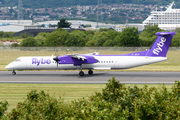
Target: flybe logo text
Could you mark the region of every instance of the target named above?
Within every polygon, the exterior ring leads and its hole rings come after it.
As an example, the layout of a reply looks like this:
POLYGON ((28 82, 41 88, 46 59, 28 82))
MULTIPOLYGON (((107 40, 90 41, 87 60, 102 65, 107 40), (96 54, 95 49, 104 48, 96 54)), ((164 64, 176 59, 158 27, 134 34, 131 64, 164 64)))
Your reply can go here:
POLYGON ((51 62, 51 60, 49 59, 45 60, 47 59, 40 58, 42 59, 33 58, 32 60, 32 64, 37 64, 38 67, 40 64, 50 64, 51 62))
POLYGON ((164 37, 162 37, 160 42, 158 43, 157 44, 157 49, 156 47, 153 51, 153 54, 160 55, 158 54, 164 50, 162 49, 164 45, 165 41, 166 43, 166 38, 164 37))

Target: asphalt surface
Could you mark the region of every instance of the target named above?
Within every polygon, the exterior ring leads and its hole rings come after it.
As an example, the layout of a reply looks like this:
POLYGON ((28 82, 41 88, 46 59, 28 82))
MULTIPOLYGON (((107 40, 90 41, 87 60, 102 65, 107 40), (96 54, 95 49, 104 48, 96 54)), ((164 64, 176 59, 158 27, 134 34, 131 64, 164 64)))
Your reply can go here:
POLYGON ((29 83, 38 84, 103 84, 108 82, 107 80, 112 79, 110 78, 114 77, 122 83, 131 84, 160 84, 158 83, 173 84, 175 80, 180 81, 180 72, 122 72, 102 71, 94 71, 94 75, 88 75, 87 71, 83 71, 86 73, 83 77, 78 76, 79 72, 77 71, 16 71, 17 75, 12 75, 12 71, 0 71, 0 83, 24 83, 31 84, 29 83))

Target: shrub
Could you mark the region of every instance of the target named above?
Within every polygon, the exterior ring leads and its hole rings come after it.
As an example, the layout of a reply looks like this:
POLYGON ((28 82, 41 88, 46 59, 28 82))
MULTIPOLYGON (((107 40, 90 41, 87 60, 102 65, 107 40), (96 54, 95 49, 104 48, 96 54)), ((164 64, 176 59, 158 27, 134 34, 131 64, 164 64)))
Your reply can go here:
POLYGON ((145 84, 144 87, 140 88, 135 85, 134 87, 130 87, 126 86, 118 81, 114 78, 108 80, 108 82, 102 92, 96 93, 87 99, 83 98, 75 101, 69 104, 65 104, 61 99, 50 98, 49 94, 46 94, 42 91, 38 93, 36 90, 31 91, 27 96, 27 99, 23 102, 18 104, 16 108, 12 110, 9 114, 2 118, 8 117, 5 119, 28 119, 26 120, 35 119, 48 119, 46 120, 62 119, 111 119, 130 120, 135 119, 152 120, 156 120, 160 119, 161 120, 180 119, 180 82, 176 81, 174 85, 170 91, 166 88, 164 84, 157 88, 153 87, 149 88, 145 84))
POLYGON ((42 33, 38 33, 38 35, 34 38, 37 40, 38 44, 38 46, 45 46, 45 42, 46 38, 49 33, 41 32, 42 33))
POLYGON ((0 37, 3 38, 12 38, 14 33, 15 32, 6 32, 0 31, 0 37))
POLYGON ((13 47, 19 47, 19 44, 15 43, 14 43, 10 46, 13 47))
POLYGON ((14 33, 15 32, 4 32, 4 37, 7 38, 12 38, 14 33))
POLYGON ((86 38, 86 34, 83 33, 85 32, 78 31, 74 31, 70 33, 69 34, 65 42, 65 46, 81 47, 85 46, 86 41, 85 36, 86 38))
POLYGON ((33 37, 29 37, 25 39, 20 43, 21 48, 22 47, 37 47, 39 44, 37 40, 33 37))
POLYGON ((18 103, 17 107, 11 111, 12 112, 8 114, 8 118, 11 119, 17 119, 22 120, 20 119, 33 120, 37 120, 41 119, 48 120, 52 120, 64 118, 64 115, 62 107, 64 107, 61 100, 56 100, 58 99, 52 98, 48 95, 50 94, 46 94, 42 91, 38 93, 36 92, 38 91, 34 90, 27 95, 27 99, 22 103, 18 103))
POLYGON ((47 34, 45 41, 45 44, 48 46, 54 47, 55 45, 55 47, 60 46, 64 46, 65 44, 65 42, 69 34, 68 31, 61 28, 57 29, 52 32, 53 33, 47 34))
POLYGON ((109 80, 105 88, 104 88, 102 93, 97 93, 89 98, 88 100, 83 99, 73 103, 75 111, 74 116, 70 117, 72 118, 85 119, 130 119, 128 120, 135 119, 141 119, 145 120, 154 119, 152 120, 159 119, 179 119, 180 113, 180 106, 179 108, 180 100, 179 102, 180 96, 180 82, 175 82, 174 86, 172 89, 172 91, 168 91, 166 87, 163 85, 157 89, 157 88, 154 87, 150 88, 146 85, 145 84, 143 88, 139 88, 136 86, 132 87, 126 87, 125 84, 122 84, 114 78, 111 79, 113 80, 109 80))
POLYGON ((8 102, 6 101, 4 102, 0 102, 0 119, 4 116, 6 109, 7 111, 8 102))
POLYGON ((33 35, 29 33, 24 32, 20 34, 19 37, 24 38, 33 37, 33 35))
POLYGON ((138 29, 134 27, 130 28, 132 27, 127 27, 129 28, 124 29, 120 35, 120 38, 117 44, 118 46, 129 47, 140 46, 140 41, 138 33, 138 29))

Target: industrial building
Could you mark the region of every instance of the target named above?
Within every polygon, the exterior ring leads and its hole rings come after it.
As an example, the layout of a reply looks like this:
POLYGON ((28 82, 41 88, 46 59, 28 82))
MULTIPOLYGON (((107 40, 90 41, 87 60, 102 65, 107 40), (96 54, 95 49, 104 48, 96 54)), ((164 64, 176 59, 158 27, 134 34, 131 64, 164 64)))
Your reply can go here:
MULTIPOLYGON (((32 20, 0 20, 0 31, 7 32, 18 32, 24 30, 26 28, 28 27, 26 26, 32 26, 32 20)), ((35 27, 34 25, 33 27, 35 27)))
MULTIPOLYGON (((51 28, 49 27, 50 23, 52 25, 58 25, 56 24, 60 21, 48 21, 33 23, 32 20, 0 20, 0 31, 9 32, 16 32, 25 31, 23 32, 32 31, 30 32, 34 34, 32 35, 36 35, 36 33, 38 30, 43 32, 49 31, 49 32, 54 30, 57 27, 51 28), (42 28, 41 25, 45 25, 46 26, 42 28), (36 32, 32 32, 33 28, 36 32)), ((112 28, 117 31, 120 32, 126 27, 134 27, 138 28, 139 31, 143 31, 144 27, 144 25, 142 24, 109 24, 93 22, 88 21, 70 20, 66 20, 71 23, 71 28, 75 29, 77 29, 81 28, 81 25, 89 25, 92 27, 86 28, 84 29, 87 30, 92 30, 102 28, 112 28)), ((71 31, 73 29, 69 30, 71 31)), ((81 30, 83 29, 79 29, 81 30)))

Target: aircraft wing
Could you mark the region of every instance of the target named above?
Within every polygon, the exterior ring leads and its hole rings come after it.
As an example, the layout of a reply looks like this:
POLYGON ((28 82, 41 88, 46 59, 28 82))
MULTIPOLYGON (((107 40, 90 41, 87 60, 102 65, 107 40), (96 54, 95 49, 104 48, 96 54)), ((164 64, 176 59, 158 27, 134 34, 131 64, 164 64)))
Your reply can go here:
POLYGON ((70 55, 58 56, 59 65, 60 64, 72 64, 76 66, 78 66, 84 64, 90 64, 99 62, 95 57, 94 59, 94 55, 85 55, 77 54, 74 54, 70 55))

